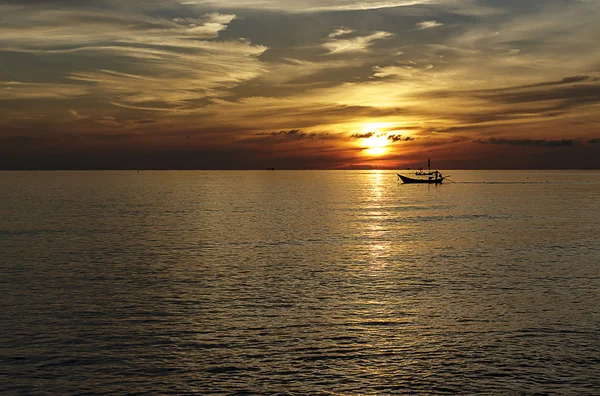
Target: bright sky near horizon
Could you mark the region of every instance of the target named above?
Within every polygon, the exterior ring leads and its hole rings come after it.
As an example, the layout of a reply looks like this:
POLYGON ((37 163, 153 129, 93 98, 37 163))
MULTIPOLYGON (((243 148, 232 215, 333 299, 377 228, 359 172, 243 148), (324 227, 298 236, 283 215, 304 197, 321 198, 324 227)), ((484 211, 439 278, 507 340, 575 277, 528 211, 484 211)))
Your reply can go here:
POLYGON ((436 168, 600 168, 600 0, 517 0, 234 0, 223 1, 127 0, 0 0, 0 169, 46 169, 183 168, 222 169, 299 168, 303 169, 400 168, 424 166, 429 156, 436 168))

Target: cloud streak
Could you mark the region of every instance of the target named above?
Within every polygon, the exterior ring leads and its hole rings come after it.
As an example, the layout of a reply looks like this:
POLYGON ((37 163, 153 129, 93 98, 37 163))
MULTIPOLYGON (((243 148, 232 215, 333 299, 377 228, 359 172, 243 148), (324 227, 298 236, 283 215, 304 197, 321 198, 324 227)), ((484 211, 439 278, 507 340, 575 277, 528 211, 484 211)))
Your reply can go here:
POLYGON ((208 6, 218 8, 245 8, 265 10, 280 10, 290 12, 311 12, 334 11, 363 10, 373 10, 387 8, 403 7, 433 3, 431 0, 397 0, 357 2, 352 0, 339 0, 341 1, 329 0, 322 1, 314 0, 302 0, 298 1, 286 0, 262 0, 258 1, 254 0, 229 0, 195 1, 192 0, 188 1, 183 1, 182 4, 194 6, 195 5, 204 7, 208 6))
POLYGON ((437 27, 442 26, 442 23, 440 23, 434 20, 429 20, 425 21, 422 21, 417 23, 416 25, 419 30, 422 30, 429 29, 437 27))
POLYGON ((487 144, 509 145, 514 146, 523 146, 528 147, 532 146, 539 147, 555 147, 572 146, 577 142, 573 139, 550 140, 540 139, 516 139, 494 138, 490 138, 488 139, 481 139, 475 140, 476 143, 487 144))
POLYGON ((303 132, 298 129, 286 130, 275 132, 263 132, 255 134, 258 136, 268 136, 286 139, 287 140, 295 140, 310 139, 314 139, 318 137, 323 138, 329 135, 327 133, 321 134, 313 132, 307 133, 309 132, 303 132))
POLYGON ((6 82, 0 82, 0 100, 22 100, 45 99, 63 99, 74 98, 84 96, 89 93, 89 89, 72 84, 46 83, 35 83, 23 82, 10 81, 6 82))
MULTIPOLYGON (((329 50, 329 54, 337 54, 349 52, 367 52, 368 50, 376 41, 391 37, 392 33, 381 31, 379 31, 366 36, 360 36, 351 38, 341 39, 337 38, 340 36, 339 31, 335 31, 329 35, 330 39, 322 45, 329 50)), ((348 34, 344 32, 344 36, 348 34)))
POLYGON ((47 56, 59 55, 76 60, 57 78, 71 80, 71 84, 51 82, 27 83, 22 81, 4 82, 5 88, 0 97, 19 99, 72 97, 89 93, 111 97, 110 102, 118 105, 161 110, 168 109, 177 110, 193 108, 188 102, 205 98, 222 96, 222 92, 265 72, 256 58, 267 49, 263 46, 256 46, 242 39, 224 41, 216 40, 221 32, 237 17, 233 14, 206 13, 196 17, 157 18, 143 14, 124 14, 114 10, 91 11, 84 9, 62 9, 48 11, 44 9, 9 7, 17 20, 20 12, 27 11, 27 16, 19 26, 3 23, 0 28, 3 46, 11 52, 47 56))

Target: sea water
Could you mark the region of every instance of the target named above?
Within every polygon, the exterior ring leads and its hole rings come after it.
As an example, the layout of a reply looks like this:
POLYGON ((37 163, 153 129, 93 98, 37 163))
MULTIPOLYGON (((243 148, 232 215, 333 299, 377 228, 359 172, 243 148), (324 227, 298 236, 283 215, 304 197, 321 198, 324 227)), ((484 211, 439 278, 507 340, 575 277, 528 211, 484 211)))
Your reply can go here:
POLYGON ((600 171, 455 171, 443 185, 400 185, 394 171, 275 171, 0 172, 0 393, 29 395, 116 394, 600 394, 600 171))

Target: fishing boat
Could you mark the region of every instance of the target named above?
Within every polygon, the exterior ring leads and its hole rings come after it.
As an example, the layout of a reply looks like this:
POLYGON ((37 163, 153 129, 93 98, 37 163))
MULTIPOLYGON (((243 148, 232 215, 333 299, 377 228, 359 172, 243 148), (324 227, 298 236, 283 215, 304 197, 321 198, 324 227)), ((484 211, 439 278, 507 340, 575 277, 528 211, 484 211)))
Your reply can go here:
POLYGON ((431 171, 430 163, 430 159, 428 159, 428 171, 423 171, 421 167, 418 171, 414 173, 414 177, 398 174, 397 175, 404 184, 414 184, 418 183, 425 184, 441 184, 445 178, 438 170, 431 171))
POLYGON ((439 177, 432 176, 415 178, 402 175, 398 174, 398 176, 402 181, 403 183, 408 184, 414 183, 437 184, 441 184, 445 178, 438 172, 439 177))

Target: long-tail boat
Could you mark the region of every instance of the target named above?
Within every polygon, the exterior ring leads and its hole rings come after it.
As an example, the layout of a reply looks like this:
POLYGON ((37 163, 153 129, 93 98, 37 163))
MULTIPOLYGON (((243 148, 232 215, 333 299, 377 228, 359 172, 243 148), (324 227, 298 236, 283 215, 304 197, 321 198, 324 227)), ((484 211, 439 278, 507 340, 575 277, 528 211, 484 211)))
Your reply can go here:
POLYGON ((414 177, 398 174, 397 175, 402 182, 406 184, 422 183, 425 184, 441 184, 445 178, 438 170, 431 171, 430 162, 430 157, 428 160, 428 171, 423 171, 421 167, 417 172, 414 173, 414 177))

